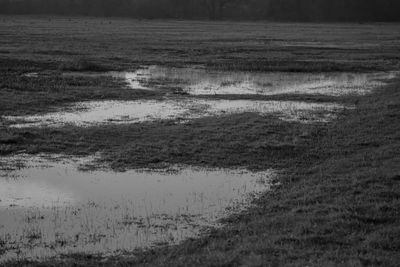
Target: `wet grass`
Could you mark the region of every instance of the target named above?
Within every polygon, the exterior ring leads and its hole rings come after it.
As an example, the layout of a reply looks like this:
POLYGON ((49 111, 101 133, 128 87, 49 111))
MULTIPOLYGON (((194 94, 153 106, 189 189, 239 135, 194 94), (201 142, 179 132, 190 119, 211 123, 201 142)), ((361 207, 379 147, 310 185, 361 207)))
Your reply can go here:
POLYGON ((105 100, 109 99, 116 100, 129 99, 134 100, 149 97, 157 97, 157 93, 143 90, 120 90, 126 87, 125 83, 121 80, 107 77, 87 77, 84 79, 78 77, 68 76, 63 76, 61 72, 50 68, 53 66, 41 65, 38 67, 29 61, 7 61, 1 63, 8 67, 0 68, 0 114, 4 115, 9 114, 21 114, 19 115, 41 113, 51 111, 63 105, 80 101, 86 101, 95 99, 100 100, 105 100), (27 77, 26 73, 41 73, 36 77, 27 77))
POLYGON ((196 64, 203 64, 209 67, 228 70, 269 71, 345 71, 390 70, 399 66, 399 24, 312 24, 209 22, 155 21, 120 19, 84 18, 54 18, 50 21, 46 18, 34 17, 2 16, 0 28, 3 37, 0 41, 0 59, 20 59, 56 65, 70 69, 130 69, 140 64, 155 65, 173 65, 178 66, 196 64))
POLYGON ((370 96, 361 97, 356 110, 349 111, 314 137, 313 142, 303 147, 301 157, 293 157, 287 162, 288 170, 274 189, 258 200, 257 207, 251 209, 238 216, 227 218, 225 228, 214 231, 202 239, 186 241, 184 244, 105 260, 92 255, 71 255, 61 261, 44 263, 45 266, 61 265, 66 266, 128 266, 132 265, 149 266, 295 266, 303 265, 316 266, 397 266, 400 259, 398 254, 400 229, 398 212, 400 207, 399 196, 400 152, 400 126, 398 122, 400 115, 400 94, 398 89, 400 80, 370 96))
MULTIPOLYGON (((63 254, 82 252, 94 254, 101 253, 111 255, 119 255, 121 251, 131 251, 138 248, 149 247, 160 243, 167 244, 176 244, 187 238, 196 236, 210 227, 218 227, 216 219, 240 211, 247 206, 252 198, 269 188, 269 180, 277 176, 273 170, 257 173, 241 170, 209 169, 171 166, 167 169, 155 172, 148 170, 133 170, 125 173, 108 171, 82 172, 76 169, 78 162, 65 161, 53 162, 58 155, 52 155, 52 159, 19 155, 11 160, 26 163, 26 167, 8 173, 16 180, 0 180, 0 189, 2 197, 0 240, 4 240, 5 254, 0 259, 0 265, 8 260, 27 259, 44 260, 63 254), (43 184, 53 184, 54 189, 49 191, 43 184), (15 178, 28 177, 28 180, 15 178), (25 191, 28 182, 29 192, 25 191)), ((90 161, 90 158, 82 159, 81 162, 90 161)))
POLYGON ((75 79, 53 75, 63 71, 135 70, 141 65, 185 66, 190 65, 200 65, 215 69, 229 70, 314 72, 349 71, 353 72, 391 70, 399 67, 400 42, 398 36, 400 26, 396 24, 306 24, 301 25, 282 23, 221 23, 164 21, 138 21, 126 19, 114 19, 109 21, 99 18, 52 18, 49 22, 47 18, 34 17, 2 16, 0 28, 3 37, 0 41, 0 115, 8 114, 13 115, 41 112, 55 106, 76 101, 100 99, 135 99, 155 94, 150 92, 115 92, 115 88, 120 86, 120 81, 111 81, 99 78, 93 79, 75 79), (30 78, 20 76, 32 72, 50 72, 48 77, 30 78))
POLYGON ((298 123, 284 122, 277 118, 260 116, 249 113, 245 114, 200 119, 184 124, 177 124, 173 121, 154 122, 126 125, 113 125, 85 128, 70 126, 55 129, 47 128, 9 129, 0 140, 3 154, 9 154, 19 151, 33 154, 45 152, 52 153, 62 152, 72 155, 88 155, 100 151, 104 152, 103 159, 115 169, 142 167, 164 163, 179 163, 220 167, 248 167, 262 169, 279 163, 289 155, 294 156, 300 154, 305 143, 310 142, 314 131, 319 131, 317 126, 298 123))
MULTIPOLYGON (((400 131, 399 80, 369 96, 326 97, 322 96, 272 96, 267 99, 282 100, 334 101, 355 104, 357 108, 346 112, 332 124, 307 125, 247 114, 200 119, 188 124, 176 124, 170 121, 146 123, 139 125, 126 125, 84 128, 68 126, 57 129, 11 129, 0 125, 0 154, 7 155, 18 152, 34 154, 44 152, 74 155, 89 155, 99 151, 104 153, 103 161, 118 170, 140 167, 156 167, 166 163, 180 163, 219 167, 246 167, 252 169, 285 168, 286 172, 272 192, 264 195, 258 202, 256 207, 227 220, 224 228, 214 231, 200 240, 190 240, 181 245, 153 250, 123 257, 104 259, 91 255, 67 255, 63 260, 40 263, 14 262, 8 265, 83 266, 111 265, 176 266, 260 266, 264 265, 309 266, 396 266, 400 260, 398 253, 400 236, 399 219, 400 131)), ((179 66, 189 64, 199 64, 218 69, 260 71, 358 71, 396 70, 400 66, 398 28, 396 24, 353 25, 236 23, 133 22, 129 20, 112 20, 111 25, 99 19, 55 19, 51 21, 24 17, 5 17, 0 29, 4 36, 0 41, 0 115, 19 115, 50 111, 55 107, 77 101, 107 99, 133 99, 161 97, 149 91, 121 90, 121 81, 97 78, 74 79, 53 74, 61 70, 78 70, 133 69, 142 64, 157 64, 179 66), (28 79, 21 76, 26 72, 52 72, 49 76, 28 79)))

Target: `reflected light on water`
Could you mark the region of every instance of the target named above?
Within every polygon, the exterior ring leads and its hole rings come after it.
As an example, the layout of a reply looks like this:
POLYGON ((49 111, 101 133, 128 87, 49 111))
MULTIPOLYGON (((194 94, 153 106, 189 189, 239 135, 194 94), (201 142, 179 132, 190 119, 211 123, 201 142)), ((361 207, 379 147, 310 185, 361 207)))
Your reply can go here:
POLYGON ((162 244, 174 244, 186 238, 197 236, 204 227, 218 226, 217 220, 230 214, 239 211, 248 206, 253 197, 269 188, 269 183, 277 174, 273 170, 255 173, 243 170, 205 169, 190 167, 172 167, 161 171, 135 170, 121 173, 103 170, 86 172, 78 171, 79 164, 86 163, 93 159, 71 159, 57 160, 41 157, 31 157, 22 155, 11 158, 1 158, 2 163, 14 166, 16 162, 23 163, 25 167, 19 169, 11 168, 0 171, 0 238, 5 245, 6 253, 0 257, 3 261, 13 259, 41 259, 67 253, 85 253, 111 255, 162 244))
POLYGON ((124 80, 130 89, 153 90, 160 90, 172 88, 180 88, 181 91, 192 95, 270 95, 293 94, 311 94, 335 96, 354 94, 359 95, 365 94, 370 92, 375 88, 386 84, 386 81, 395 77, 397 72, 354 73, 348 72, 311 73, 291 72, 255 72, 233 71, 223 71, 209 70, 197 67, 186 67, 178 68, 174 67, 152 66, 147 66, 132 72, 89 73, 85 72, 64 73, 64 75, 71 76, 93 77, 100 76, 108 76, 124 80))
POLYGON ((109 72, 111 76, 124 79, 130 88, 135 89, 142 89, 153 90, 167 88, 171 86, 176 87, 180 87, 185 92, 192 95, 269 95, 292 94, 317 94, 333 96, 337 96, 351 94, 364 94, 379 86, 384 85, 384 80, 390 79, 394 77, 396 73, 390 72, 364 73, 302 73, 280 72, 264 72, 217 71, 191 67, 180 68, 156 66, 149 66, 138 70, 134 72, 109 72))
POLYGON ((286 121, 299 121, 304 123, 329 121, 334 113, 343 109, 343 105, 328 103, 312 103, 292 101, 268 101, 246 100, 215 100, 193 99, 167 99, 162 101, 152 100, 122 101, 101 101, 83 102, 74 104, 69 107, 69 111, 63 111, 45 114, 28 116, 4 116, 3 118, 12 122, 11 127, 21 128, 28 127, 58 127, 70 124, 80 126, 91 126, 109 124, 120 124, 135 123, 162 120, 177 120, 186 121, 205 117, 226 115, 250 112, 262 115, 274 115, 286 121))

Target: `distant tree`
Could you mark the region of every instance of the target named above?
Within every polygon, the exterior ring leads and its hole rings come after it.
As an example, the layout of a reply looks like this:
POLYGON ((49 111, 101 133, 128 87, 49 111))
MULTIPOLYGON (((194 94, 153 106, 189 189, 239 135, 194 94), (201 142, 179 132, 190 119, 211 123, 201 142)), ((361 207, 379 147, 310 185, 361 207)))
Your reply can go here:
POLYGON ((51 14, 97 16, 127 16, 137 18, 174 18, 197 19, 207 17, 213 20, 229 18, 230 19, 258 19, 300 21, 400 21, 400 0, 0 0, 0 13, 5 14, 51 14))
POLYGON ((9 11, 9 0, 0 0, 0 11, 4 12, 4 14, 7 14, 9 11))
POLYGON ((213 20, 217 19, 221 19, 223 15, 223 11, 225 7, 229 4, 235 4, 239 1, 237 0, 202 0, 202 1, 205 6, 208 13, 209 18, 213 20))

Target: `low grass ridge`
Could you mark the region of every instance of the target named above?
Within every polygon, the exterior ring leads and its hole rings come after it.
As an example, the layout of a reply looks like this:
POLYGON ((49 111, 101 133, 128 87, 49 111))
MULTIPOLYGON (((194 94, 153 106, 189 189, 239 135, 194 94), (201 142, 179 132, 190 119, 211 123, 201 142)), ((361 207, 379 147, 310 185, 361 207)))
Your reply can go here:
POLYGON ((362 97, 356 110, 349 111, 323 132, 301 157, 289 162, 291 166, 276 188, 259 199, 256 207, 236 217, 230 218, 223 230, 216 230, 207 237, 200 240, 191 240, 180 246, 157 251, 129 261, 114 259, 109 262, 116 265, 131 263, 146 266, 271 266, 275 265, 280 266, 397 266, 400 261, 399 251, 400 247, 400 126, 398 122, 400 118, 400 80, 370 96, 362 97))
POLYGON ((42 113, 56 110, 61 106, 77 102, 93 100, 134 100, 148 98, 157 98, 159 94, 146 90, 130 90, 127 86, 126 82, 121 79, 114 79, 105 76, 93 77, 82 77, 66 76, 57 70, 57 65, 40 63, 36 63, 26 60, 7 60, 3 62, 7 67, 0 67, 0 115, 21 115, 42 113), (37 72, 39 76, 31 77, 27 77, 26 73, 37 72))
POLYGON ((10 154, 22 151, 29 154, 46 153, 63 153, 71 155, 88 155, 98 152, 102 152, 102 161, 117 170, 147 167, 161 168, 164 164, 183 164, 218 167, 245 167, 253 169, 265 169, 272 166, 279 167, 283 166, 287 159, 303 153, 303 149, 309 145, 321 125, 309 125, 296 122, 286 122, 272 116, 267 117, 251 113, 214 117, 207 117, 183 124, 172 121, 159 121, 136 124, 118 125, 106 125, 84 128, 70 125, 58 128, 36 128, 18 129, 8 128, 0 138, 0 144, 3 154, 10 154))

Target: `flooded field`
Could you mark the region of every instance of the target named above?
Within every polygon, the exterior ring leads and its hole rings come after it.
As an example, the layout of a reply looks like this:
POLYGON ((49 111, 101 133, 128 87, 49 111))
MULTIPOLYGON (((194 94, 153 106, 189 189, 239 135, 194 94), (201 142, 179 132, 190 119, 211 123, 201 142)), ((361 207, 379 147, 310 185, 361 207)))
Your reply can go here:
POLYGON ((249 112, 264 115, 275 115, 284 120, 291 121, 311 122, 324 121, 328 121, 334 113, 343 109, 344 107, 338 104, 327 104, 286 101, 267 101, 245 100, 213 100, 191 99, 168 99, 163 101, 153 100, 125 101, 101 101, 77 103, 68 107, 68 111, 63 111, 41 115, 25 116, 5 116, 4 118, 11 122, 11 127, 21 128, 28 127, 57 127, 71 124, 84 127, 106 124, 118 124, 137 123, 149 121, 166 120, 175 120, 184 121, 191 120, 203 117, 216 116, 249 112))
MULTIPOLYGON (((369 265, 398 266, 399 259, 395 237, 399 236, 398 195, 398 134, 399 72, 400 23, 287 23, 239 21, 200 21, 62 16, 7 16, 0 17, 0 266, 114 266, 181 266, 306 266, 369 265)), ((51 5, 64 15, 80 7, 81 0, 64 5, 51 5)), ((223 10, 226 16, 242 13, 229 3, 223 10)), ((184 9, 174 12, 178 16, 198 11, 184 9)), ((321 12, 307 12, 301 15, 324 17, 321 12)), ((269 1, 247 1, 258 5, 265 7, 269 1)), ((253 12, 262 16, 272 12, 261 9, 253 12)), ((21 6, 21 1, 4 1, 11 4, 21 6)), ((149 1, 121 1, 142 4, 149 1)), ((24 0, 30 6, 39 2, 24 0)), ((95 6, 89 10, 96 11, 103 7, 95 6)), ((113 10, 125 10, 116 5, 113 10)))
MULTIPOLYGON (((311 73, 259 72, 236 72, 208 70, 201 67, 188 67, 184 68, 153 66, 147 66, 132 72, 63 72, 62 76, 80 79, 102 77, 124 80, 128 89, 143 90, 151 90, 165 93, 162 99, 154 100, 77 102, 52 113, 27 116, 2 116, 13 127, 19 128, 30 127, 56 127, 71 124, 85 127, 104 124, 117 124, 136 123, 161 120, 176 120, 180 122, 205 117, 241 113, 252 112, 264 115, 275 115, 284 120, 290 121, 313 122, 321 121, 326 122, 333 118, 335 113, 343 109, 344 105, 333 103, 307 103, 295 101, 229 100, 213 99, 212 96, 245 95, 323 95, 327 96, 356 95, 369 93, 373 89, 383 85, 390 79, 396 76, 396 72, 356 73, 311 73), (204 98, 195 98, 201 94, 204 98)), ((40 76, 50 74, 32 73, 25 73, 25 77, 34 79, 40 76)))
POLYGON ((252 173, 245 170, 204 169, 180 166, 158 171, 138 170, 119 173, 104 170, 85 172, 78 170, 79 165, 88 162, 92 158, 78 159, 67 159, 54 156, 36 156, 21 155, 11 158, 2 158, 1 162, 9 164, 10 168, 4 167, 0 172, 0 240, 5 243, 6 252, 0 260, 21 259, 38 259, 71 253, 83 253, 109 255, 121 253, 155 245, 177 243, 185 238, 197 236, 205 227, 217 226, 217 220, 245 207, 253 197, 269 188, 269 181, 277 175, 272 170, 258 173, 252 173), (21 164, 25 168, 14 168, 21 164))
POLYGON ((354 94, 365 94, 370 92, 374 88, 384 84, 384 80, 395 77, 393 72, 361 73, 299 73, 277 72, 262 73, 252 72, 235 72, 207 70, 200 67, 193 67, 179 68, 155 66, 145 67, 133 72, 112 72, 99 74, 97 73, 65 73, 64 75, 95 77, 101 75, 108 76, 125 80, 128 87, 132 89, 157 90, 169 90, 181 92, 192 95, 269 95, 292 94, 317 94, 335 96, 354 94))
MULTIPOLYGON (((255 173, 242 169, 207 169, 188 166, 174 166, 161 170, 140 169, 123 172, 113 172, 106 167, 96 166, 95 171, 84 171, 82 167, 94 161, 96 156, 84 158, 70 158, 60 155, 43 155, 35 156, 17 154, 13 156, 0 158, 0 241, 3 245, 0 261, 32 259, 37 260, 77 253, 96 254, 103 256, 118 255, 149 247, 177 243, 187 238, 197 236, 208 227, 218 227, 218 220, 246 208, 257 195, 269 189, 270 181, 277 176, 277 171, 269 170, 255 173)), ((283 122, 297 122, 303 125, 320 122, 327 123, 345 108, 353 108, 340 103, 319 103, 295 101, 277 101, 240 99, 240 95, 283 95, 288 94, 333 96, 366 94, 392 77, 394 73, 294 73, 274 72, 262 73, 214 71, 196 67, 176 68, 149 66, 133 72, 64 72, 62 76, 80 79, 101 77, 124 80, 127 86, 120 90, 152 90, 160 92, 155 99, 78 101, 74 103, 55 107, 56 112, 22 116, 2 116, 3 123, 11 128, 79 126, 84 127, 151 122, 170 120, 178 124, 202 118, 244 113, 253 113, 264 116, 271 116, 283 122), (218 98, 214 95, 237 95, 235 100, 218 98)), ((33 80, 54 73, 24 73, 25 78, 33 80)))

